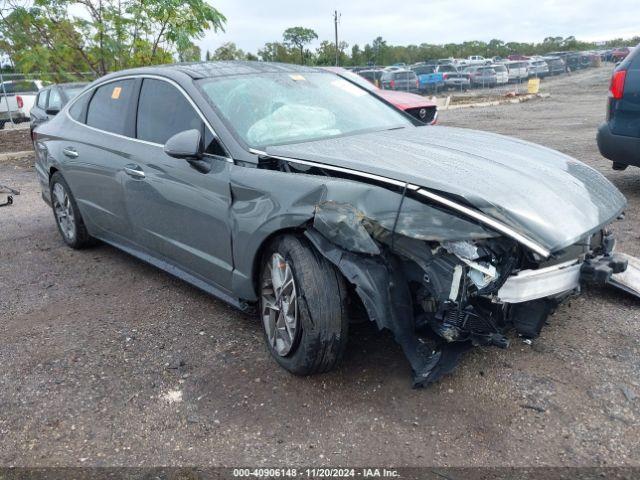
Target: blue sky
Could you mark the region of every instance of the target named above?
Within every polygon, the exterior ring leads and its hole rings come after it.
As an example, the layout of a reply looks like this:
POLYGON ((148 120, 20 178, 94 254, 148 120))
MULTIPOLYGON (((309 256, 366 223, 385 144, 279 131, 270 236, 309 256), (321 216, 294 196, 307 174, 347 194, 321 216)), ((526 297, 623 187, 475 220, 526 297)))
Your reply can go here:
POLYGON ((630 37, 640 34, 640 0, 617 0, 612 5, 602 0, 546 0, 530 1, 494 0, 490 1, 458 0, 401 1, 381 0, 351 0, 347 2, 294 0, 210 0, 228 19, 225 33, 209 33, 198 43, 203 50, 214 50, 224 42, 232 41, 246 51, 256 52, 265 42, 281 40, 283 30, 291 26, 304 26, 314 29, 321 39, 333 40, 333 12, 335 8, 341 13, 340 38, 352 45, 356 43, 363 45, 380 35, 391 44, 405 45, 410 44, 460 42, 467 40, 488 40, 498 38, 507 41, 541 41, 547 36, 565 36, 572 35, 585 40, 603 40, 616 37, 630 37))

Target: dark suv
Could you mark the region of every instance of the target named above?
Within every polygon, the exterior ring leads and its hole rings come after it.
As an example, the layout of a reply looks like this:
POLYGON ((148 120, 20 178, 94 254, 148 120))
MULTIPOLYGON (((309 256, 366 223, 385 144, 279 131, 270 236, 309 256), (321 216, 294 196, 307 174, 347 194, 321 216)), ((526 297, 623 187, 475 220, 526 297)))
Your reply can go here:
POLYGON ((611 80, 606 121, 598 130, 597 141, 600 152, 603 156, 613 161, 613 168, 617 170, 624 170, 630 165, 640 166, 640 48, 636 47, 620 64, 615 70, 611 80))

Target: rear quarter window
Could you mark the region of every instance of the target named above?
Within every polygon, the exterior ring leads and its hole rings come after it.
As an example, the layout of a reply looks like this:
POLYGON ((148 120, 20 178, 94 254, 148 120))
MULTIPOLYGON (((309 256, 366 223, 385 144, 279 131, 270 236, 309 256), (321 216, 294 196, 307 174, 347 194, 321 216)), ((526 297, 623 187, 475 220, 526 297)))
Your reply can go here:
POLYGON ((91 98, 92 92, 87 92, 81 96, 73 103, 69 109, 69 115, 75 120, 81 123, 85 123, 86 117, 86 112, 88 103, 91 98))
POLYGON ((131 79, 126 80, 114 81, 97 88, 88 106, 86 124, 92 127, 109 132, 123 135, 127 134, 128 115, 129 107, 134 94, 135 81, 131 79))

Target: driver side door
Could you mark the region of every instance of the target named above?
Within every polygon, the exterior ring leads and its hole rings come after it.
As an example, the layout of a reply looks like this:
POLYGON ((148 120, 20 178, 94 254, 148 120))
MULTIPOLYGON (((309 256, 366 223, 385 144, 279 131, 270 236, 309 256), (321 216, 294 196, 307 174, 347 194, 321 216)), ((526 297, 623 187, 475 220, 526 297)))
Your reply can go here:
POLYGON ((139 97, 136 124, 136 141, 131 144, 127 177, 124 182, 125 202, 137 244, 155 257, 176 267, 206 283, 229 291, 233 266, 231 246, 231 236, 228 219, 230 202, 229 171, 231 164, 214 135, 181 89, 171 82, 155 78, 143 78, 139 97), (203 173, 186 161, 168 156, 163 149, 165 142, 176 133, 196 128, 200 130, 203 138, 206 159, 211 165, 211 171, 203 173))

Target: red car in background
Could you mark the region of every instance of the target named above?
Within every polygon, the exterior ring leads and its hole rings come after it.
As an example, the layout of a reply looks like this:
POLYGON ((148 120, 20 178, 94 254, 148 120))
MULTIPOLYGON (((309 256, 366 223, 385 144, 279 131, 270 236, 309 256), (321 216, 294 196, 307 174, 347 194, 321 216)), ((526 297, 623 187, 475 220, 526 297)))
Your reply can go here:
POLYGON ((368 90, 422 122, 429 125, 435 125, 437 122, 437 104, 420 95, 406 92, 390 90, 383 90, 379 88, 366 79, 350 71, 340 67, 323 67, 324 69, 332 72, 343 78, 368 90))
POLYGON ((628 56, 631 51, 632 50, 628 47, 624 47, 620 48, 615 48, 611 54, 612 61, 617 62, 618 62, 624 59, 628 56))

